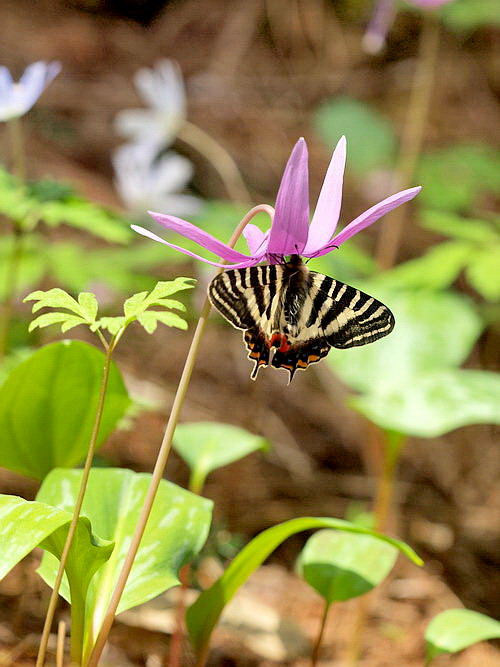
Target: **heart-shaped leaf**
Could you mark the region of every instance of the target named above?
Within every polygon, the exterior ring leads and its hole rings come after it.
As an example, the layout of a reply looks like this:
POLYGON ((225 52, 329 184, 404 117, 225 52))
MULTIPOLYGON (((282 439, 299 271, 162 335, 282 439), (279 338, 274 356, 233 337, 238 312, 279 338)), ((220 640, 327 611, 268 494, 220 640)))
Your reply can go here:
MULTIPOLYGON (((105 360, 103 353, 89 344, 78 341, 62 341, 45 346, 14 368, 0 389, 0 465, 30 477, 41 479, 53 468, 74 466, 83 460, 87 451, 93 427, 105 360)), ((97 445, 101 445, 112 431, 130 403, 122 378, 114 363, 110 370, 107 392, 97 445)))
POLYGON ((431 620, 425 632, 427 664, 431 662, 435 657, 443 653, 455 653, 475 643, 489 639, 500 638, 500 622, 480 613, 465 609, 451 609, 440 613, 431 620))
POLYGON ((298 572, 325 600, 328 605, 334 602, 344 601, 362 595, 371 590, 385 579, 394 565, 398 552, 396 548, 379 539, 368 535, 349 533, 333 530, 321 530, 310 537, 298 559, 298 572))
MULTIPOLYGON (((182 565, 192 560, 204 544, 210 526, 212 502, 163 480, 159 488, 143 538, 118 609, 118 613, 147 601, 179 583, 178 572, 182 565)), ((137 523, 142 504, 152 476, 121 469, 92 469, 81 515, 90 518, 94 532, 102 538, 115 542, 116 546, 109 560, 92 578, 81 610, 83 621, 84 652, 87 656, 100 627, 137 523)), ((45 479, 36 499, 72 512, 81 482, 81 471, 54 470, 45 479)), ((57 569, 57 561, 49 554, 45 554, 38 572, 49 585, 53 585, 57 569)), ((75 603, 72 590, 66 585, 61 588, 61 595, 75 603)))
POLYGON ((189 488, 197 493, 201 492, 208 474, 215 469, 229 464, 259 449, 266 450, 269 446, 265 439, 236 426, 214 422, 198 422, 178 425, 175 432, 173 443, 174 447, 190 468, 191 474, 189 488))

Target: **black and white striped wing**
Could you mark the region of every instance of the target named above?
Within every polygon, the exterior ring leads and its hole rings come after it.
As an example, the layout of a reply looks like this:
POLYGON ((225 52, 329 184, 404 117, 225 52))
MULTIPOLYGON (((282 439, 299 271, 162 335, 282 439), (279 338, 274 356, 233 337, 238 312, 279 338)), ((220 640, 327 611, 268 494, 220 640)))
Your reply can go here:
POLYGON ((310 299, 304 307, 307 312, 303 320, 304 326, 300 333, 300 339, 308 340, 315 334, 325 338, 330 345, 340 349, 364 345, 375 341, 389 334, 394 327, 394 317, 392 313, 386 306, 376 299, 357 289, 327 276, 314 272, 309 272, 309 295, 310 299))
POLYGON ((208 289, 208 294, 212 304, 234 327, 245 330, 257 327, 266 333, 282 297, 283 283, 285 276, 285 271, 283 265, 261 265, 240 269, 228 270, 216 276, 211 282, 208 289))

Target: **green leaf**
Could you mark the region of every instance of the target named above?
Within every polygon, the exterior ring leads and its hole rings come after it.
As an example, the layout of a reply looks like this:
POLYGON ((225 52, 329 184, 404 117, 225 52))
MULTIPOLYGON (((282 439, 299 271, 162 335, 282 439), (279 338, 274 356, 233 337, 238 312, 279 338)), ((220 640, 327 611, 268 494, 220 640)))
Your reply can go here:
POLYGON ((36 312, 44 307, 59 308, 65 308, 82 317, 84 316, 81 308, 77 301, 66 292, 59 288, 54 288, 47 291, 38 290, 29 294, 24 298, 23 302, 32 301, 38 301, 33 306, 32 311, 36 312))
POLYGON ((156 329, 158 321, 159 322, 171 327, 179 328, 183 330, 187 330, 188 326, 186 321, 174 313, 161 311, 147 311, 137 316, 137 320, 145 329, 149 333, 153 333, 156 329))
MULTIPOLYGON (((46 263, 40 241, 40 237, 36 234, 31 234, 23 239, 22 248, 22 254, 18 265, 17 286, 16 293, 23 294, 37 284, 44 275, 46 263)), ((4 236, 0 241, 0 301, 4 301, 7 295, 6 291, 9 283, 7 276, 10 259, 12 255, 14 240, 12 236, 4 236)))
POLYGON ((476 252, 470 258, 466 270, 466 276, 471 286, 475 288, 483 298, 489 301, 496 302, 500 299, 500 271, 497 269, 500 265, 500 244, 497 244, 476 252))
POLYGON ((453 213, 437 210, 426 210, 421 213, 422 225, 426 228, 444 235, 453 237, 457 239, 474 242, 481 244, 488 244, 492 242, 499 242, 499 231, 488 221, 480 219, 466 218, 453 213))
POLYGON ((324 598, 327 604, 343 601, 365 594, 384 580, 391 570, 397 558, 397 549, 377 538, 367 535, 348 533, 335 530, 321 530, 309 538, 298 560, 298 569, 300 576, 324 598))
POLYGON ((448 369, 432 371, 419 377, 415 377, 403 387, 395 387, 384 392, 371 392, 363 396, 352 398, 349 403, 380 427, 419 437, 438 437, 452 430, 470 424, 500 424, 500 375, 492 372, 475 370, 448 369))
POLYGON ((480 613, 465 609, 451 609, 440 613, 431 620, 425 632, 426 646, 426 657, 428 663, 441 653, 455 653, 462 650, 475 643, 486 640, 500 638, 500 622, 480 613))
POLYGON ((39 202, 40 216, 49 226, 57 226, 64 224, 80 229, 111 242, 120 243, 126 243, 130 241, 132 233, 126 220, 92 203, 80 198, 75 197, 62 201, 49 201, 45 203, 39 202))
POLYGON ((282 542, 295 533, 320 528, 328 528, 372 536, 394 546, 416 564, 421 565, 422 561, 409 546, 402 542, 382 535, 339 519, 307 517, 294 519, 272 527, 261 533, 242 549, 220 578, 208 589, 203 592, 188 610, 186 618, 189 635, 197 655, 201 655, 208 645, 211 633, 217 622, 224 607, 248 578, 282 542))
POLYGON ((395 330, 387 337, 370 345, 344 350, 333 350, 327 359, 332 368, 350 388, 358 391, 386 396, 390 393, 404 393, 403 388, 410 389, 418 377, 429 375, 438 370, 456 367, 467 358, 482 328, 481 321, 469 301, 460 295, 425 290, 396 292, 373 284, 366 286, 367 291, 387 305, 394 313, 396 321, 395 330))
POLYGON ((103 317, 96 321, 95 327, 108 330, 111 335, 115 335, 125 324, 127 318, 120 316, 116 317, 103 317))
MULTIPOLYGON (((14 471, 40 480, 54 467, 71 467, 82 461, 86 455, 94 422, 105 359, 103 353, 88 344, 77 341, 64 341, 48 345, 38 350, 14 369, 0 389, 0 465, 14 471)), ((113 364, 110 370, 108 387, 97 445, 101 445, 116 426, 128 407, 130 400, 117 367, 113 364)))
POLYGON ((434 151, 423 156, 420 160, 414 181, 422 185, 422 191, 418 198, 419 205, 425 208, 437 209, 452 212, 466 212, 474 205, 480 194, 489 192, 494 193, 500 193, 500 152, 488 146, 478 144, 476 145, 455 145, 451 147, 434 151))
POLYGON ((358 175, 362 176, 375 169, 392 164, 396 147, 396 138, 391 123, 373 109, 370 105, 346 96, 340 96, 320 107, 315 114, 315 125, 320 135, 328 147, 333 149, 341 136, 345 135, 347 139, 348 157, 347 166, 358 175))
POLYGON ((88 321, 94 321, 97 315, 98 309, 98 303, 94 293, 84 292, 78 295, 78 302, 85 316, 88 321))
MULTIPOLYGON (((118 613, 147 601, 179 583, 178 570, 198 553, 206 540, 210 524, 212 503, 163 480, 160 485, 143 538, 118 609, 118 613)), ((151 478, 150 474, 141 474, 122 469, 92 469, 82 509, 82 515, 90 519, 94 532, 102 538, 115 542, 116 546, 109 560, 97 572, 90 582, 85 600, 84 625, 85 654, 87 655, 98 632, 124 560, 151 478)), ((81 479, 81 471, 53 470, 45 480, 36 498, 69 512, 73 509, 81 479)), ((56 574, 56 561, 46 553, 39 569, 41 577, 52 587, 56 574)), ((60 593, 67 599, 73 594, 64 586, 60 593)))
POLYGON ((214 422, 198 422, 178 425, 174 435, 173 446, 189 467, 191 472, 190 488, 200 494, 204 485, 206 478, 211 471, 234 462, 255 451, 268 449, 268 442, 263 438, 236 426, 214 422))
POLYGON ((124 303, 124 313, 126 318, 130 318, 137 315, 138 313, 143 312, 146 298, 148 293, 147 290, 143 292, 137 293, 128 298, 124 303))
POLYGON ((74 326, 82 324, 86 324, 86 321, 80 317, 69 314, 65 312, 52 312, 50 313, 45 313, 34 319, 30 324, 28 329, 30 332, 38 328, 42 328, 56 324, 64 323, 60 330, 66 331, 74 326))
POLYGON ((440 16, 445 25, 449 28, 458 32, 465 31, 470 31, 482 26, 488 27, 492 27, 500 25, 500 16, 498 0, 482 0, 479 2, 476 0, 455 0, 440 8, 440 16))

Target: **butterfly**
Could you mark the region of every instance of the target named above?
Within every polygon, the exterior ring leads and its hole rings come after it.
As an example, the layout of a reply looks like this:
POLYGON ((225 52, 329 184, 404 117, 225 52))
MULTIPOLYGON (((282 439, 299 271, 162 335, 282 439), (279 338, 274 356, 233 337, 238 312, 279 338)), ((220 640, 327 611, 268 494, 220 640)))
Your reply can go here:
POLYGON ((309 270, 299 255, 291 255, 287 262, 224 271, 216 276, 209 285, 208 296, 214 308, 235 327, 244 331, 244 341, 249 352, 248 358, 256 362, 250 378, 256 379, 259 369, 268 365, 288 370, 291 382, 296 370, 304 370, 312 363, 318 362, 327 355, 331 347, 343 349, 370 343, 389 334, 395 325, 394 317, 390 310, 378 300, 359 290, 325 275, 309 270))

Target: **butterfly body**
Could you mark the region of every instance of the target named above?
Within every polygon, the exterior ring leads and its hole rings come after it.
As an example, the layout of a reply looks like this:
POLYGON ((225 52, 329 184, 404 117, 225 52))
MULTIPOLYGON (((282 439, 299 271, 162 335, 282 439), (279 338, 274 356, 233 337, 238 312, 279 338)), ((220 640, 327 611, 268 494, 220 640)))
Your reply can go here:
POLYGON ((394 318, 390 310, 380 302, 359 290, 327 276, 309 270, 298 255, 292 255, 287 263, 262 265, 225 271, 214 278, 209 286, 208 294, 212 304, 234 327, 244 330, 244 340, 249 351, 249 358, 256 362, 251 377, 255 379, 260 368, 268 365, 289 370, 291 380, 296 370, 305 370, 309 364, 317 362, 329 353, 330 347, 345 348, 366 344, 390 333, 394 325, 394 318))

